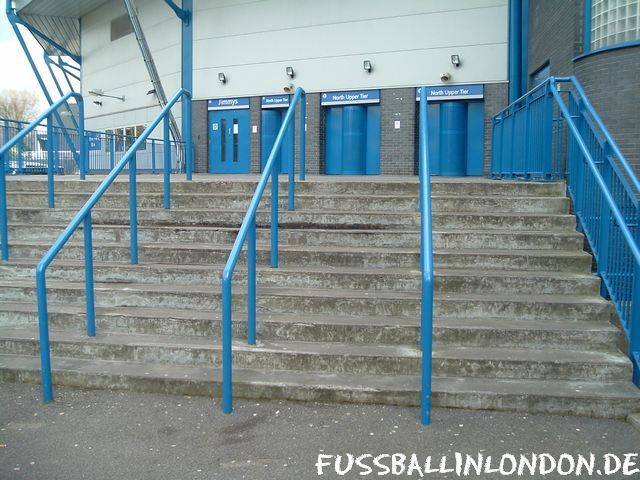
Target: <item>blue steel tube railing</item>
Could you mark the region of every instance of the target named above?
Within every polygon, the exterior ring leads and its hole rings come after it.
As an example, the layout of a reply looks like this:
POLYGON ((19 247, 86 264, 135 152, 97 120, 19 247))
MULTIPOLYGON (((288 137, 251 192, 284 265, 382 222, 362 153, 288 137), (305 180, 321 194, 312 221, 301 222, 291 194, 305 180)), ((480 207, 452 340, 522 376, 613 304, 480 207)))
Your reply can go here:
POLYGON ((533 164, 525 163, 523 172, 513 168, 515 159, 505 159, 505 155, 519 152, 513 146, 521 137, 525 148, 539 155, 544 144, 540 135, 551 135, 554 145, 551 149, 556 155, 555 164, 547 163, 541 177, 548 179, 563 178, 562 161, 566 163, 566 176, 568 191, 573 201, 580 230, 584 232, 596 260, 598 273, 602 281, 601 294, 611 298, 628 341, 628 353, 633 365, 633 382, 640 387, 640 225, 640 182, 586 96, 576 77, 552 77, 493 118, 493 157, 492 172, 494 177, 505 178, 519 177, 524 173, 525 178, 537 178, 532 174, 533 164), (545 108, 535 111, 530 107, 537 91, 545 91, 545 108), (516 120, 516 114, 528 118, 528 129, 523 130, 516 120))
MULTIPOLYGON (((43 398, 44 402, 53 400, 53 391, 51 373, 51 367, 46 285, 46 269, 82 223, 83 227, 84 241, 86 297, 86 327, 88 336, 95 336, 95 315, 93 273, 92 228, 91 214, 92 210, 119 174, 128 166, 129 172, 130 194, 131 264, 138 264, 136 177, 136 152, 162 120, 167 118, 171 108, 183 97, 185 103, 189 103, 191 99, 191 93, 181 88, 136 140, 116 166, 106 177, 87 201, 81 208, 38 264, 36 268, 36 283, 39 326, 43 398)), ((168 200, 169 193, 165 183, 165 205, 168 200)), ((187 153, 187 161, 192 160, 187 153)))
POLYGON ((430 170, 429 159, 427 99, 427 87, 420 87, 419 137, 419 190, 421 221, 421 249, 420 253, 421 269, 421 317, 420 322, 422 361, 421 394, 421 421, 424 426, 431 423, 431 394, 432 360, 433 306, 433 285, 434 281, 432 231, 430 170))
MULTIPOLYGON (((35 130, 43 121, 47 120, 47 126, 52 124, 52 115, 64 104, 72 97, 76 100, 78 107, 79 115, 78 130, 80 139, 84 139, 84 102, 82 97, 79 93, 70 92, 54 103, 37 118, 0 148, 0 228, 1 258, 6 262, 9 258, 8 233, 7 218, 6 173, 5 162, 9 152, 15 145, 20 146, 22 141, 30 132, 35 130)), ((54 207, 53 162, 53 155, 48 155, 48 203, 50 207, 54 207)), ((79 142, 80 158, 80 164, 84 165, 87 157, 86 142, 79 142)), ((50 137, 47 139, 49 152, 52 152, 52 143, 53 139, 50 137)))
MULTIPOLYGON (((278 264, 278 180, 279 170, 275 163, 288 127, 295 119, 296 104, 301 103, 300 124, 300 180, 304 180, 305 150, 305 111, 306 95, 304 90, 298 86, 291 102, 266 163, 262 174, 230 253, 222 274, 222 381, 223 409, 224 413, 231 413, 233 409, 232 378, 232 276, 246 240, 248 245, 247 255, 248 298, 247 317, 248 324, 247 331, 248 343, 252 345, 256 344, 256 220, 257 210, 270 177, 271 178, 271 266, 275 268, 278 264)), ((295 181, 294 166, 289 163, 289 185, 288 206, 289 210, 294 210, 295 181)))

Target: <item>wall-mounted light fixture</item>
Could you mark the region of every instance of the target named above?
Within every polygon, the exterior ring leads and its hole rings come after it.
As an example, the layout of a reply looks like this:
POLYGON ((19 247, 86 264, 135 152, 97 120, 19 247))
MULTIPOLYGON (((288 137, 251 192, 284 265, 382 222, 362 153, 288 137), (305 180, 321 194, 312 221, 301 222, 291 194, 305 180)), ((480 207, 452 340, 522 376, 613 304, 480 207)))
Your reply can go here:
POLYGON ((94 104, 100 107, 102 107, 103 103, 100 101, 96 100, 92 102, 94 103, 94 104))
POLYGON ((287 66, 286 69, 286 75, 290 78, 294 78, 295 74, 294 70, 292 66, 287 66))
POLYGON ((364 60, 363 62, 363 66, 364 70, 368 73, 371 73, 372 69, 372 64, 370 60, 364 60))
POLYGON ((225 84, 227 80, 225 74, 223 72, 219 72, 218 75, 218 80, 223 84, 225 84))
POLYGON ((105 94, 103 90, 101 89, 93 89, 88 91, 89 95, 101 97, 112 98, 120 100, 124 102, 125 100, 125 96, 120 96, 105 94))
POLYGON ((461 61, 460 62, 460 57, 458 54, 454 54, 452 55, 451 56, 451 63, 456 67, 460 67, 461 61))

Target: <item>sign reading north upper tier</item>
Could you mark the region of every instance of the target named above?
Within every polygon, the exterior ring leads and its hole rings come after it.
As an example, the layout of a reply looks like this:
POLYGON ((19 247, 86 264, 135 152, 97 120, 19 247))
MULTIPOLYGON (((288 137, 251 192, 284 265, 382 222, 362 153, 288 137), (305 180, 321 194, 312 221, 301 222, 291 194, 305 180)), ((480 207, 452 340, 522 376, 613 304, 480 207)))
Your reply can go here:
POLYGON ((271 96, 263 96, 261 100, 261 104, 262 108, 280 108, 289 107, 290 101, 290 95, 273 95, 271 96))
MULTIPOLYGON (((427 101, 438 100, 459 100, 482 99, 484 95, 484 85, 480 84, 472 84, 468 85, 449 85, 427 86, 427 101)), ((420 86, 416 90, 416 100, 420 101, 420 86)))
POLYGON ((250 105, 249 101, 249 97, 238 97, 236 98, 226 98, 212 99, 208 100, 208 110, 223 110, 244 109, 248 109, 250 105))
POLYGON ((327 106, 358 104, 375 104, 380 103, 380 90, 360 90, 358 91, 326 92, 321 94, 321 105, 327 106))

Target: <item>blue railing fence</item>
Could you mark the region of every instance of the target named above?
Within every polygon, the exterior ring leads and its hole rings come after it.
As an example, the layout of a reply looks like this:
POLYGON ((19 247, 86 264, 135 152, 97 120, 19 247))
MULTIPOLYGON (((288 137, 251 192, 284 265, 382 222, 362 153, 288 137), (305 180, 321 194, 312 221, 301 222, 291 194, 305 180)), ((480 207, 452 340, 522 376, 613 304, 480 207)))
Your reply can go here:
POLYGON ((419 180, 419 190, 421 221, 421 244, 420 255, 421 277, 421 312, 420 327, 421 337, 420 342, 422 353, 421 394, 420 404, 422 425, 428 425, 431 421, 431 398, 433 327, 433 293, 434 277, 433 258, 430 168, 428 136, 428 119, 427 88, 423 86, 420 90, 419 131, 419 162, 418 166, 419 180))
POLYGON ((590 102, 576 77, 552 77, 496 115, 493 120, 493 152, 491 173, 494 178, 566 179, 568 191, 573 201, 579 229, 584 232, 596 260, 598 273, 602 281, 601 293, 612 301, 627 339, 629 356, 633 364, 633 382, 640 387, 640 225, 640 182, 590 102), (544 108, 533 108, 535 102, 544 102, 544 108))
MULTIPOLYGON (((295 120, 296 106, 300 104, 299 178, 302 182, 305 178, 306 112, 306 92, 299 86, 295 92, 263 170, 262 174, 230 253, 222 274, 222 379, 223 411, 230 414, 233 410, 232 348, 232 277, 246 241, 247 244, 247 276, 248 280, 247 311, 247 340, 250 345, 255 345, 256 341, 256 214, 267 184, 271 178, 271 267, 278 268, 278 179, 279 173, 276 160, 287 129, 295 120)), ((288 167, 288 210, 295 210, 295 165, 292 155, 288 167)))
MULTIPOLYGON (((33 174, 46 173, 46 166, 48 162, 48 128, 52 128, 53 150, 52 148, 54 174, 78 174, 80 170, 72 154, 66 147, 66 143, 63 138, 63 128, 42 123, 18 142, 7 154, 5 169, 10 175, 33 174)), ((111 133, 86 130, 85 134, 88 145, 85 166, 85 174, 104 174, 112 170, 138 137, 111 133)), ((136 154, 138 172, 157 173, 163 171, 164 141, 156 138, 147 138, 136 154)), ((30 124, 26 122, 0 118, 0 145, 3 145, 30 124)), ((184 173, 184 144, 171 140, 170 145, 172 173, 184 173)), ((78 130, 66 129, 66 133, 75 145, 77 145, 78 130)))
MULTIPOLYGON (((49 131, 47 146, 48 158, 46 166, 48 189, 48 207, 54 207, 54 174, 57 164, 53 162, 54 137, 50 131, 52 127, 52 116, 56 114, 58 108, 73 98, 77 102, 79 114, 78 130, 80 138, 84 138, 84 102, 80 94, 69 92, 52 105, 36 119, 3 144, 0 150, 0 238, 1 245, 0 254, 2 260, 7 261, 9 256, 7 213, 6 175, 7 171, 5 165, 10 164, 7 159, 15 152, 19 152, 23 139, 35 131, 46 119, 49 131)), ((79 152, 80 164, 84 165, 87 152, 85 142, 79 142, 79 152)), ((80 168, 80 178, 85 179, 84 168, 80 168)))
MULTIPOLYGON (((92 210, 120 173, 127 168, 129 174, 130 214, 130 250, 131 264, 138 264, 137 196, 136 191, 137 153, 157 126, 163 121, 164 147, 163 165, 164 169, 164 208, 170 208, 170 157, 169 114, 172 107, 182 98, 183 111, 190 115, 191 93, 181 88, 171 99, 144 131, 133 143, 124 155, 81 208, 40 261, 36 268, 36 280, 43 395, 44 402, 53 400, 48 314, 47 309, 46 269, 79 227, 83 226, 85 267, 86 305, 86 328, 88 336, 96 336, 93 273, 92 219, 92 210)), ((189 165, 192 165, 192 149, 187 149, 185 156, 187 168, 187 178, 189 179, 189 165)), ((190 138, 190 132, 185 132, 185 138, 190 138)))

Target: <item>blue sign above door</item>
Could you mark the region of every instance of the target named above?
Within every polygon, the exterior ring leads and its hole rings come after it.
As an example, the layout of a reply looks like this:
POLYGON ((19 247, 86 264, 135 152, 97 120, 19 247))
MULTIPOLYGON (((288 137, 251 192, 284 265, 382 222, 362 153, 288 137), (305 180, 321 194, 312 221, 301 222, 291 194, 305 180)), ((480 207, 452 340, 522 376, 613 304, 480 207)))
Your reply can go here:
POLYGON ((274 108, 289 107, 290 101, 290 95, 273 95, 271 96, 263 96, 261 100, 261 104, 262 108, 274 108))
POLYGON ((237 98, 228 98, 212 99, 208 100, 208 110, 223 110, 244 109, 248 109, 250 105, 249 101, 249 97, 239 97, 237 98))
MULTIPOLYGON (((427 100, 461 100, 482 99, 484 95, 484 85, 480 84, 473 84, 469 85, 450 85, 445 86, 441 85, 437 86, 427 86, 427 100)), ((416 90, 416 100, 420 101, 420 86, 416 90)))
POLYGON ((321 95, 321 105, 326 106, 344 105, 363 104, 375 104, 380 103, 380 90, 360 90, 358 91, 326 92, 321 95))

